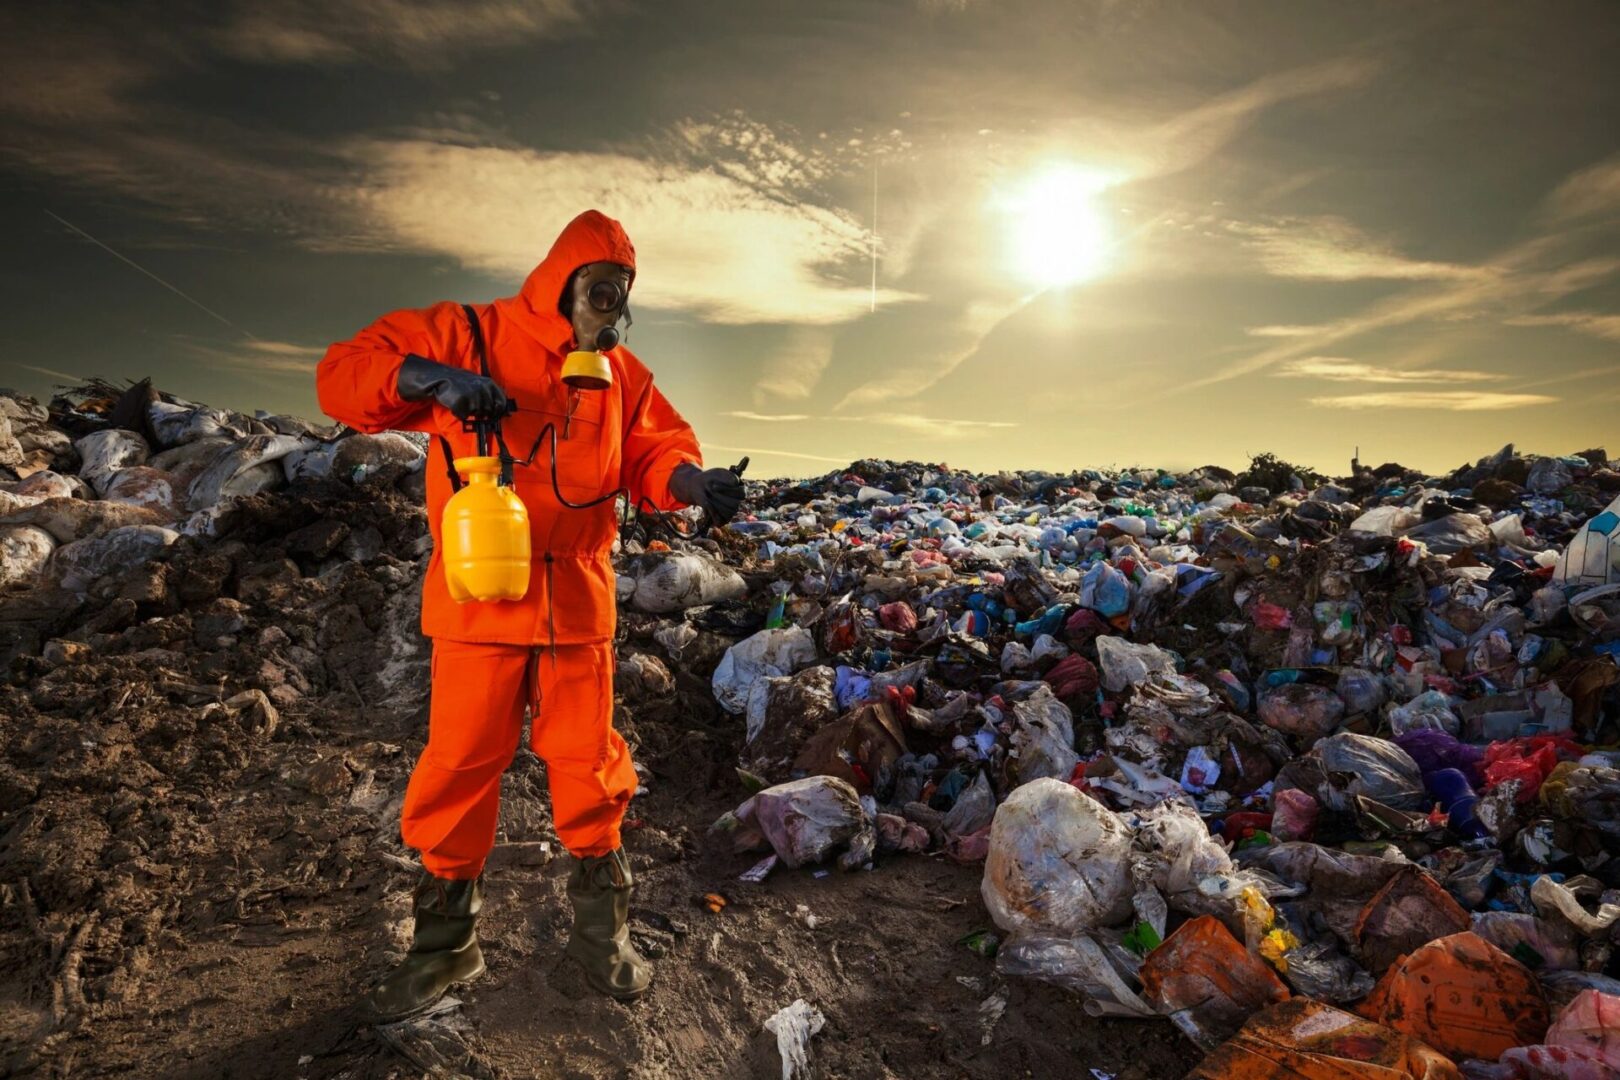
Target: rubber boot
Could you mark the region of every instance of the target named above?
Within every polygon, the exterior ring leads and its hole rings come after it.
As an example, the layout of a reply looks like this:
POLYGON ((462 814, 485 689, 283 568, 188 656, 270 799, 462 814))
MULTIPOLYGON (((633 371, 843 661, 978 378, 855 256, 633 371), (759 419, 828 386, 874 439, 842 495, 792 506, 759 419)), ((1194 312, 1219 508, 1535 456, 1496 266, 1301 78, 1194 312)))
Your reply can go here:
POLYGON ((421 1011, 436 1002, 451 984, 481 975, 486 967, 474 932, 483 897, 482 875, 466 880, 444 879, 425 872, 413 893, 415 922, 412 947, 401 963, 381 980, 366 999, 373 1017, 380 1020, 400 1019, 421 1011))
POLYGON ((566 952, 580 962, 592 988, 621 1000, 635 998, 646 990, 652 978, 652 967, 636 952, 628 934, 627 921, 633 878, 622 847, 601 856, 576 858, 566 887, 574 912, 573 930, 566 952))

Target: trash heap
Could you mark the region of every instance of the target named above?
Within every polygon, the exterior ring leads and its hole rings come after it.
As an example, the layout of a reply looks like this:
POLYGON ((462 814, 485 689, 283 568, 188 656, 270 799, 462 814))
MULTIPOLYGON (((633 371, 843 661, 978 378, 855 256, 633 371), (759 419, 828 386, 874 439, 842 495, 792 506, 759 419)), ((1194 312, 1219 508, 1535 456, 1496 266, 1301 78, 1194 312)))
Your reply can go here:
POLYGON ((1261 457, 1247 471, 973 474, 869 460, 817 480, 752 486, 751 513, 716 537, 722 560, 689 550, 632 553, 620 579, 628 637, 650 664, 713 656, 703 639, 761 627, 728 647, 712 671, 714 697, 745 729, 738 774, 754 793, 713 827, 735 850, 769 852, 744 878, 830 860, 849 870, 900 851, 983 865, 982 898, 995 927, 965 943, 995 956, 999 971, 1071 987, 1092 1015, 1168 1019, 1209 1055, 1194 1076, 1582 1077, 1619 1075, 1620 972, 1610 945, 1620 904, 1620 754, 1612 750, 1620 678, 1620 478, 1601 451, 1527 459, 1510 448, 1441 478, 1390 465, 1330 481, 1261 457))
MULTIPOLYGON (((273 922, 288 898, 315 897, 373 869, 376 849, 397 849, 395 790, 409 768, 395 714, 414 716, 426 684, 429 650, 418 629, 420 580, 431 545, 421 496, 423 450, 404 436, 345 434, 285 416, 249 417, 183 401, 140 383, 128 388, 95 383, 64 393, 48 405, 0 390, 0 725, 0 952, 18 987, 49 1003, 52 1032, 72 1031, 100 1006, 132 1001, 164 945, 211 925, 273 922), (372 733, 367 741, 333 739, 338 726, 372 733)), ((0 1037, 0 1072, 34 1061, 46 1033, 13 1030, 0 1037)))
MULTIPOLYGON (((714 842, 761 855, 746 879, 830 863, 851 871, 917 855, 980 868, 988 924, 965 941, 1004 973, 1068 986, 1091 1015, 1167 1019, 1209 1055, 1193 1076, 1587 1077, 1620 1071, 1620 982, 1611 944, 1620 912, 1620 758, 1613 722, 1620 714, 1620 476, 1598 449, 1558 458, 1508 448, 1440 477, 1389 464, 1329 480, 1262 455, 1245 470, 968 473, 939 466, 869 460, 809 481, 750 481, 744 516, 696 539, 646 519, 626 527, 619 552, 618 721, 635 729, 638 752, 696 725, 737 746, 738 805, 713 824, 714 842)), ((343 882, 368 847, 398 845, 392 803, 409 765, 396 744, 322 748, 322 710, 419 707, 429 655, 417 629, 420 578, 429 556, 420 435, 363 435, 290 417, 229 413, 135 385, 89 383, 42 404, 0 390, 0 668, 9 678, 0 743, 0 900, 9 926, 35 926, 51 943, 64 1017, 132 986, 161 927, 248 918, 276 897, 343 882), (290 832, 281 818, 226 846, 221 795, 262 774, 286 792, 297 852, 264 846, 290 832), (326 812, 332 803, 376 811, 366 829, 326 812)))

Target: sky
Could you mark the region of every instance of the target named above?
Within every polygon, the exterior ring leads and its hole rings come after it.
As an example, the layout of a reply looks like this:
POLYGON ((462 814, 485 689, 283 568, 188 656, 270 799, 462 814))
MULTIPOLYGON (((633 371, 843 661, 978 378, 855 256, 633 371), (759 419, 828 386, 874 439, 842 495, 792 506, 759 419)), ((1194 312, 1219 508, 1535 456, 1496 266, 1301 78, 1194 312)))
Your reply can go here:
POLYGON ((1620 438, 1620 8, 1613 3, 1065 0, 657 0, 267 0, 125 3, 8 5, 0 17, 0 224, 0 290, 10 338, 0 350, 0 383, 39 395, 85 375, 137 380, 209 404, 319 417, 312 371, 325 348, 393 309, 511 296, 569 218, 591 206, 622 220, 639 253, 628 343, 697 431, 711 465, 751 455, 750 475, 817 475, 864 456, 925 460, 978 469, 1241 465, 1259 451, 1341 475, 1353 455, 1441 472, 1515 442, 1525 452, 1571 453, 1620 438))

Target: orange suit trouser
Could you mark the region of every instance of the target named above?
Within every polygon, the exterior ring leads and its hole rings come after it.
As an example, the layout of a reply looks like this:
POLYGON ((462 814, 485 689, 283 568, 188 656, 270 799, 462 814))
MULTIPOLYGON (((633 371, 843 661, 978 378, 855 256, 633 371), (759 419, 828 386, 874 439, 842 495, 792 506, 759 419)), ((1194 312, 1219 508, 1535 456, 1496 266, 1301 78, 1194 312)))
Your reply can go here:
POLYGON ((434 638, 432 650, 429 737, 409 781, 401 816, 402 839, 420 852, 423 867, 440 878, 476 878, 495 842, 501 776, 516 754, 525 708, 531 708, 531 748, 546 763, 555 829, 564 848, 580 857, 604 854, 620 846, 620 824, 637 783, 627 744, 611 724, 614 657, 611 642, 547 647, 463 642, 434 638))

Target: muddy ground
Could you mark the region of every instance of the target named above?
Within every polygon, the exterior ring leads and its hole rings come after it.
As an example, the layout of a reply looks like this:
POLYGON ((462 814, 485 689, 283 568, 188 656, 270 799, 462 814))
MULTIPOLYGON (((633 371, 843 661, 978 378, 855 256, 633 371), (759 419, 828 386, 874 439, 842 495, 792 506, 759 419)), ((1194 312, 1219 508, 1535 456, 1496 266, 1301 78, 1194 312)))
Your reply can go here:
POLYGON ((563 951, 569 920, 563 889, 568 860, 544 858, 551 835, 543 765, 524 749, 505 780, 501 829, 481 930, 489 972, 454 992, 461 1005, 406 1026, 372 1029, 354 1007, 357 998, 405 947, 414 864, 397 837, 399 800, 426 733, 427 645, 415 635, 415 599, 426 551, 422 510, 408 497, 336 486, 250 501, 230 543, 176 547, 167 561, 79 600, 38 592, 0 598, 12 680, 0 693, 0 964, 0 1076, 93 1077, 774 1077, 781 1066, 763 1021, 799 997, 823 1011, 827 1025, 811 1042, 817 1076, 863 1078, 1082 1076, 1093 1070, 1137 1080, 1181 1075, 1195 1055, 1170 1025, 1093 1020, 1061 989, 997 977, 992 962, 957 942, 990 922, 979 896, 979 870, 919 854, 882 857, 872 872, 778 871, 760 886, 736 880, 755 861, 707 841, 707 826, 746 795, 734 771, 743 723, 718 711, 706 683, 727 636, 705 633, 670 687, 631 688, 618 713, 648 783, 633 805, 625 842, 639 878, 633 928, 659 971, 649 996, 628 1006, 592 994, 563 951), (701 900, 714 891, 730 902, 716 915, 701 900))
MULTIPOLYGON (((562 950, 567 935, 566 858, 533 867, 534 849, 518 846, 546 835, 543 765, 525 750, 507 777, 505 846, 491 872, 483 933, 489 972, 456 992, 462 1007, 417 1031, 381 1034, 363 1024, 351 1001, 387 964, 401 934, 413 874, 396 863, 395 816, 411 759, 420 750, 425 714, 389 711, 363 722, 341 709, 322 712, 318 728, 270 759, 369 757, 379 740, 400 747, 363 787, 319 795, 293 788, 269 760, 230 794, 206 828, 216 854, 191 875, 187 891, 151 888, 156 907, 236 894, 240 913, 208 911, 161 930, 138 981, 75 1028, 35 1043, 39 1074, 87 1076, 383 1078, 425 1075, 433 1065, 474 1077, 742 1077, 778 1075, 772 1038, 761 1035, 763 1019, 800 996, 824 1011, 828 1024, 811 1044, 821 1076, 855 1078, 1085 1076, 1087 1067, 1141 1079, 1179 1075, 1192 1061, 1184 1042, 1169 1026, 1092 1020, 1061 990, 996 977, 991 962, 954 943, 987 923, 976 870, 921 856, 891 858, 864 874, 780 870, 760 886, 735 881, 752 857, 706 850, 704 830, 743 795, 723 766, 736 746, 698 731, 643 759, 653 770, 648 792, 635 801, 626 843, 639 877, 634 926, 646 951, 658 954, 658 978, 646 1000, 626 1006, 592 994, 562 950), (255 890, 268 863, 301 883, 255 890), (982 1004, 998 990, 1006 993, 1006 1013, 989 1026, 982 1004), (716 916, 700 900, 715 890, 731 902, 716 916), (356 796, 372 788, 388 794, 378 806, 356 796)), ((6 1029, 17 1034, 49 1027, 48 1001, 13 982, 5 988, 6 1029)))

